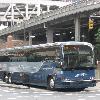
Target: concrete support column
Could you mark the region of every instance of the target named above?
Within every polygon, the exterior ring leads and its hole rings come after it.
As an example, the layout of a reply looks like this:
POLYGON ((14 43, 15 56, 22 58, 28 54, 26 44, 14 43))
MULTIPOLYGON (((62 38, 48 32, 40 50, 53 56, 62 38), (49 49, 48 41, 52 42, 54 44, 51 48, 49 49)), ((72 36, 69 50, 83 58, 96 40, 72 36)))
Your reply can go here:
POLYGON ((13 39, 12 35, 8 35, 7 40, 6 48, 7 47, 8 48, 12 48, 13 46, 13 39))
POLYGON ((47 28, 46 34, 47 42, 48 43, 52 43, 53 41, 53 29, 51 28, 47 28))
POLYGON ((12 20, 11 25, 11 26, 14 25, 14 4, 12 4, 11 7, 11 22, 12 20))
POLYGON ((47 12, 51 11, 50 10, 50 6, 48 4, 47 6, 47 12))
POLYGON ((28 5, 27 3, 25 7, 26 11, 26 20, 28 20, 28 5))
POLYGON ((32 45, 32 37, 31 39, 32 33, 30 31, 29 36, 29 46, 32 45))
POLYGON ((77 16, 79 15, 77 15, 74 20, 75 26, 75 41, 80 41, 80 18, 77 16))
POLYGON ((37 6, 36 4, 37 10, 37 16, 41 15, 40 14, 40 9, 41 11, 40 4, 38 4, 37 6))

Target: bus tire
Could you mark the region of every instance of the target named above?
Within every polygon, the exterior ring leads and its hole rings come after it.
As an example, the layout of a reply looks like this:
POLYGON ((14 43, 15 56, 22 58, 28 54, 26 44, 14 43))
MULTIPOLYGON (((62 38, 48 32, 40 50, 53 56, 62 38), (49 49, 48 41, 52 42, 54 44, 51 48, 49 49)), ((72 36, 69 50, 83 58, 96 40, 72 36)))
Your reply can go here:
POLYGON ((55 90, 55 82, 53 77, 49 77, 48 80, 47 89, 51 90, 55 90))
POLYGON ((12 83, 11 76, 10 74, 8 77, 8 83, 11 84, 12 83))
POLYGON ((5 78, 5 82, 9 84, 12 83, 11 76, 12 75, 6 75, 5 78))
POLYGON ((4 79, 5 81, 4 82, 8 83, 8 75, 5 75, 4 79))

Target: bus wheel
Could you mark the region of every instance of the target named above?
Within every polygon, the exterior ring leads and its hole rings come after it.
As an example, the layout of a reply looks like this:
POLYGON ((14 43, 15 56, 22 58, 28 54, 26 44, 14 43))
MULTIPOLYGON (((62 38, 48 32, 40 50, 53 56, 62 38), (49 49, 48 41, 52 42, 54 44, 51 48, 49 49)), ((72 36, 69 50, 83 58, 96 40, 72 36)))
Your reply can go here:
POLYGON ((48 80, 48 84, 47 88, 50 90, 54 90, 55 88, 55 83, 53 77, 50 77, 48 80))
POLYGON ((9 76, 5 75, 4 82, 8 83, 8 77, 9 76))
POLYGON ((8 77, 8 83, 12 83, 11 76, 10 74, 8 77))
POLYGON ((11 80, 11 76, 10 75, 6 75, 5 78, 5 82, 7 83, 11 83, 12 81, 11 80))
POLYGON ((6 82, 5 78, 6 76, 5 72, 3 78, 3 82, 6 82))

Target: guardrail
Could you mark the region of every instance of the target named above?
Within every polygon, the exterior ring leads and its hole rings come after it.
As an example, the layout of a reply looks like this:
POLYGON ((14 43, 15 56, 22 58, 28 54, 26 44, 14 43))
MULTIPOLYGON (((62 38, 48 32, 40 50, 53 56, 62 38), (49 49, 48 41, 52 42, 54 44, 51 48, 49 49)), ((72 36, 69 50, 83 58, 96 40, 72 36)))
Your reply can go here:
POLYGON ((95 5, 100 3, 100 0, 80 0, 82 1, 75 2, 71 4, 61 8, 57 9, 53 11, 48 12, 40 15, 41 16, 37 16, 29 20, 23 22, 18 25, 15 25, 11 27, 6 28, 0 31, 0 35, 2 35, 16 31, 26 28, 32 26, 46 22, 60 17, 62 16, 66 16, 65 15, 66 12, 66 15, 70 15, 72 12, 74 15, 74 10, 79 9, 81 9, 88 6, 95 5))

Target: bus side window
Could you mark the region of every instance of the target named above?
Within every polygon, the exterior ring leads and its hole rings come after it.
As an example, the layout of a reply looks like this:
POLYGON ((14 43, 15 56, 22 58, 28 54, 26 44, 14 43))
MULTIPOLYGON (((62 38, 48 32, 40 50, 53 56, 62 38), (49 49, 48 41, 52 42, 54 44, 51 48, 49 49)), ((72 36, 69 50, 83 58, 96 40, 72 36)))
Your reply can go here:
POLYGON ((1 56, 0 58, 0 62, 9 62, 10 60, 11 59, 7 56, 1 56))

